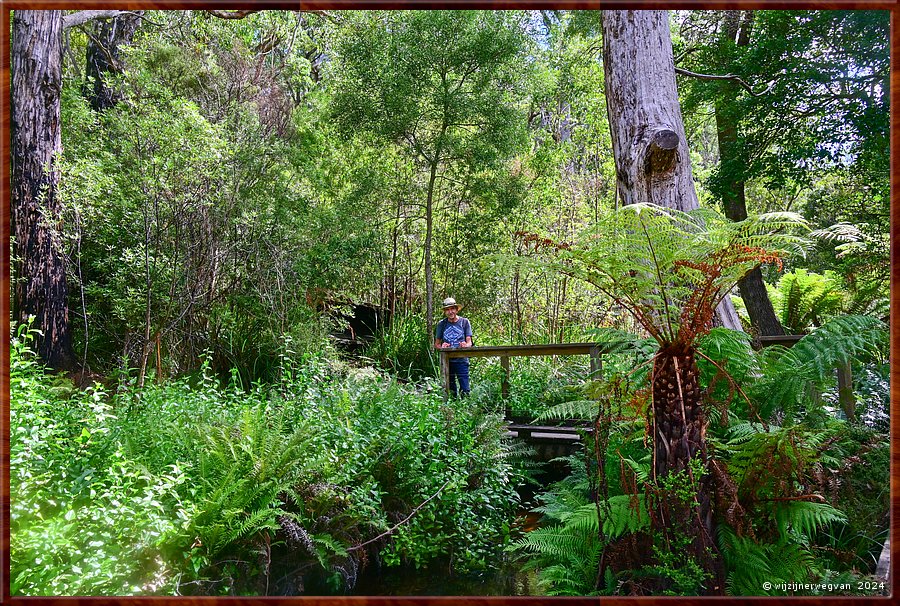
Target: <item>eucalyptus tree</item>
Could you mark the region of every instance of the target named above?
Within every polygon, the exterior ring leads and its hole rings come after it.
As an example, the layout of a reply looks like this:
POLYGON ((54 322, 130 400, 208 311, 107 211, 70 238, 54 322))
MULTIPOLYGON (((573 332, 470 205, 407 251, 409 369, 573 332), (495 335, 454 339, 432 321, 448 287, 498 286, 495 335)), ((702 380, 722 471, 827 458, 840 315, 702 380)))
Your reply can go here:
MULTIPOLYGON (((623 204, 650 203, 685 211, 698 208, 699 203, 693 181, 689 153, 675 80, 674 63, 667 11, 623 11, 607 10, 602 13, 603 54, 606 95, 617 179, 617 193, 623 204)), ((722 297, 717 314, 723 326, 739 330, 741 326, 729 297, 722 297)))
POLYGON ((451 169, 486 168, 509 156, 523 138, 525 119, 516 95, 529 67, 525 57, 526 41, 522 26, 525 17, 519 13, 495 11, 401 11, 397 12, 353 14, 341 31, 335 59, 330 65, 334 86, 333 116, 347 134, 363 129, 400 144, 419 165, 422 182, 421 203, 425 224, 423 244, 427 330, 433 322, 434 275, 432 253, 436 211, 445 197, 451 169))
POLYGON ((54 369, 70 369, 74 366, 67 296, 66 267, 60 230, 62 209, 57 194, 59 182, 58 158, 61 151, 60 96, 62 86, 62 35, 64 28, 101 16, 104 11, 83 11, 64 17, 62 11, 17 10, 12 14, 10 135, 11 139, 11 228, 14 241, 13 252, 13 318, 22 322, 32 315, 40 335, 37 341, 38 355, 54 369))

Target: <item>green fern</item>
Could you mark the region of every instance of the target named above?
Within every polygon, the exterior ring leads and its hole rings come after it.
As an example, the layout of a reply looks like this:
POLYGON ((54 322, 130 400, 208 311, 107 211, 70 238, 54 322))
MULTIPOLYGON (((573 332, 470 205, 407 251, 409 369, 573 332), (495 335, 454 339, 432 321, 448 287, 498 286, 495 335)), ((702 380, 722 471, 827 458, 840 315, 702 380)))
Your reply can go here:
POLYGON ((784 583, 801 583, 823 578, 827 571, 822 570, 817 566, 815 556, 807 546, 795 542, 783 541, 772 543, 760 543, 750 538, 737 536, 731 528, 726 525, 720 525, 717 529, 717 541, 724 558, 727 576, 726 587, 728 594, 738 596, 785 595, 787 592, 777 586, 784 583))
POLYGON ((790 348, 775 346, 765 348, 759 355, 761 377, 748 388, 754 401, 759 404, 761 416, 767 417, 777 409, 791 415, 817 404, 811 394, 832 382, 836 366, 855 360, 878 355, 885 347, 887 340, 886 326, 879 319, 867 316, 841 316, 832 319, 803 338, 790 348))
POLYGON ((795 500, 778 503, 774 510, 774 518, 777 524, 779 532, 786 540, 789 535, 789 531, 793 531, 808 540, 822 527, 834 523, 842 523, 847 521, 845 514, 826 503, 795 500))
POLYGON ((317 461, 310 451, 311 433, 302 422, 291 432, 286 434, 284 418, 260 406, 245 410, 236 426, 206 426, 200 431, 207 446, 200 460, 200 476, 203 480, 198 501, 198 510, 190 524, 190 532, 199 539, 205 555, 210 561, 239 542, 276 531, 280 527, 276 519, 285 513, 283 497, 294 494, 294 486, 317 461))

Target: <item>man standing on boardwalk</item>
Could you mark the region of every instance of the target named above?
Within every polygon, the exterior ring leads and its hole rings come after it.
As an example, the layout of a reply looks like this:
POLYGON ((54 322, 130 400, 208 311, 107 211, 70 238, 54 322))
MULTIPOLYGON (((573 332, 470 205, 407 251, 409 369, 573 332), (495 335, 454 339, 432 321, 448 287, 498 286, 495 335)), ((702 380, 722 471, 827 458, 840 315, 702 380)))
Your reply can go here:
MULTIPOLYGON (((436 325, 434 346, 436 349, 466 347, 472 347, 472 329, 468 319, 458 315, 461 306, 452 298, 448 298, 443 301, 443 310, 446 317, 436 325)), ((450 374, 449 381, 450 390, 453 396, 457 396, 457 380, 459 385, 459 394, 464 397, 470 393, 469 378, 469 358, 450 358, 449 363, 450 374)))

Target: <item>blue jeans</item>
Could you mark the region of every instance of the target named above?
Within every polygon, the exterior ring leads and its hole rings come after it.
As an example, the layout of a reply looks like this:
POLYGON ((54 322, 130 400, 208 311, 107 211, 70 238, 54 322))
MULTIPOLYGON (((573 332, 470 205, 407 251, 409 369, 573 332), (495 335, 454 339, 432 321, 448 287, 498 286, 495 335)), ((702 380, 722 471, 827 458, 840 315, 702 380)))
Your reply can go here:
POLYGON ((463 396, 468 396, 470 391, 469 380, 469 360, 466 358, 453 358, 449 360, 450 365, 449 382, 450 391, 453 396, 457 396, 457 380, 459 384, 459 393, 463 396))

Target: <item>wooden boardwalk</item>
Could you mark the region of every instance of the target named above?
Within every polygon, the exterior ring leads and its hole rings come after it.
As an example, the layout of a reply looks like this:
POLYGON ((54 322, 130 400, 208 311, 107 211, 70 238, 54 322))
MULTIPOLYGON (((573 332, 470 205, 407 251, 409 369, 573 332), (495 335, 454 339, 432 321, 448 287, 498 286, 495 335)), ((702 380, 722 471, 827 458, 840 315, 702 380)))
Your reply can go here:
MULTIPOLYGON (((581 343, 494 346, 439 349, 442 380, 445 398, 449 397, 450 389, 450 358, 499 357, 503 371, 501 395, 505 400, 509 395, 509 358, 514 357, 590 355, 590 376, 593 380, 602 376, 602 357, 608 348, 600 343, 583 342, 581 343)), ((855 418, 855 400, 852 388, 852 377, 849 363, 837 367, 837 376, 839 400, 842 409, 847 418, 855 418)), ((791 347, 805 335, 785 335, 783 336, 757 336, 751 343, 756 349, 773 345, 791 347)))

